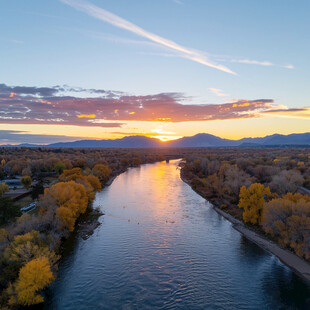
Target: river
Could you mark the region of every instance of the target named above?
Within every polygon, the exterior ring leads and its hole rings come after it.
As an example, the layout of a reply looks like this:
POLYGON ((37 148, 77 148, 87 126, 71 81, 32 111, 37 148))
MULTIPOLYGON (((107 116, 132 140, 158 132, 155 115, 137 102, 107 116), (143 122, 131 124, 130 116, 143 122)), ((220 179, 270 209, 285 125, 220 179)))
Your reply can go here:
POLYGON ((180 172, 177 168, 178 161, 172 161, 168 164, 163 162, 130 169, 116 178, 112 184, 96 195, 93 207, 99 207, 106 213, 98 220, 102 223, 87 240, 82 239, 78 232, 74 236, 60 265, 58 277, 49 291, 45 309, 77 310, 82 309, 236 309, 309 309, 310 286, 276 258, 243 237, 240 233, 233 229, 231 224, 213 210, 212 206, 180 179, 180 172))

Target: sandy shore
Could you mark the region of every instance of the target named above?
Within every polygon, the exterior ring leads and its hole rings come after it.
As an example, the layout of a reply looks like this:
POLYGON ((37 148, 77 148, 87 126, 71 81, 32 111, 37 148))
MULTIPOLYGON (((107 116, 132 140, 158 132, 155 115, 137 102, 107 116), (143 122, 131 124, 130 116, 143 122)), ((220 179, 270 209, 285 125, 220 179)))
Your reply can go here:
MULTIPOLYGON (((268 239, 247 228, 245 224, 241 221, 213 205, 213 209, 233 224, 233 228, 238 231, 248 239, 256 244, 265 250, 276 256, 280 261, 289 267, 296 272, 296 273, 309 282, 310 282, 310 264, 290 251, 286 249, 281 248, 280 246, 268 239)), ((189 182, 183 178, 181 173, 181 179, 190 186, 189 182)))

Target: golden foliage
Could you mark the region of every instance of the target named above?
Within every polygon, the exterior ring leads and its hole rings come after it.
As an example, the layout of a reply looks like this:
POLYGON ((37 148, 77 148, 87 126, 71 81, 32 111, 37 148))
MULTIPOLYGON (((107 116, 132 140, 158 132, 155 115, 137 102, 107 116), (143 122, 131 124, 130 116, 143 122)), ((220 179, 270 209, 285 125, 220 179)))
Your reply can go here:
POLYGON ((49 261, 47 257, 39 257, 41 258, 34 259, 29 262, 23 267, 20 270, 18 279, 14 286, 15 295, 12 296, 9 302, 12 305, 17 304, 21 305, 28 306, 40 303, 44 301, 43 297, 37 293, 43 289, 51 283, 54 279, 50 266, 49 261))
POLYGON ((284 247, 289 247, 293 249, 297 255, 305 257, 306 259, 310 259, 310 229, 309 231, 310 223, 310 201, 309 196, 297 194, 294 195, 290 193, 278 199, 274 199, 267 203, 264 209, 262 223, 264 231, 276 239, 279 244, 284 247))
POLYGON ((80 177, 82 176, 82 172, 81 168, 75 168, 68 170, 64 170, 62 174, 59 176, 59 180, 63 182, 75 180, 80 177))
POLYGON ((0 197, 2 197, 5 192, 9 191, 9 188, 7 184, 3 182, 1 183, 0 184, 0 197))
POLYGON ((64 228, 70 230, 68 231, 73 231, 75 222, 78 217, 85 212, 88 204, 88 199, 86 190, 84 186, 73 181, 67 182, 60 182, 52 186, 49 190, 45 192, 46 195, 50 195, 55 198, 56 202, 59 207, 57 210, 57 215, 60 220, 60 228, 64 228))
POLYGON ((265 187, 259 183, 255 183, 250 185, 248 189, 244 186, 241 187, 239 197, 239 202, 238 207, 244 209, 243 215, 243 219, 245 223, 260 224, 265 201, 264 197, 267 195, 271 195, 269 187, 265 187))
POLYGON ((14 236, 14 240, 10 244, 5 250, 4 255, 5 260, 18 263, 23 265, 33 259, 43 256, 48 257, 50 262, 54 265, 59 258, 54 252, 49 250, 49 246, 46 242, 42 240, 40 233, 38 231, 32 230, 31 232, 21 235, 14 236))
POLYGON ((107 165, 101 164, 96 164, 92 170, 94 176, 98 177, 100 181, 104 183, 108 181, 109 178, 112 171, 107 165))

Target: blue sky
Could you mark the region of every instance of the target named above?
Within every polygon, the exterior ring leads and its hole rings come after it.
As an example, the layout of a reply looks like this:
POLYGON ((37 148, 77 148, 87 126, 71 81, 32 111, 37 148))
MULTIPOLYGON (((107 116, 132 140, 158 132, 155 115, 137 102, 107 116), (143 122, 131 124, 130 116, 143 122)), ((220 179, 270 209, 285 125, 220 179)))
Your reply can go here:
MULTIPOLYGON (((310 68, 309 11, 310 1, 264 0, 257 1, 157 0, 112 0, 83 1, 84 6, 92 5, 111 13, 141 28, 148 33, 173 42, 218 67, 223 67, 237 74, 233 74, 184 57, 184 54, 131 31, 126 30, 96 17, 85 10, 78 10, 79 0, 48 1, 22 1, 12 0, 0 2, 0 57, 1 61, 0 82, 12 86, 51 87, 57 85, 68 85, 91 89, 112 90, 124 92, 130 95, 152 95, 162 93, 183 93, 182 104, 218 104, 240 100, 273 99, 278 109, 285 107, 287 109, 309 107, 310 89, 308 85, 310 68)), ((296 131, 310 131, 305 121, 310 121, 307 110, 302 120, 303 128, 296 127, 296 131)), ((281 132, 283 125, 279 124, 273 131, 281 132)), ((181 136, 185 134, 173 129, 175 136, 181 136)), ((40 130, 31 128, 30 132, 38 134, 40 130)), ((205 132, 211 126, 201 126, 205 132)), ((260 132, 251 133, 259 137, 260 132)), ((293 124, 289 129, 294 131, 293 124)), ((100 137, 105 137, 104 131, 100 137)))

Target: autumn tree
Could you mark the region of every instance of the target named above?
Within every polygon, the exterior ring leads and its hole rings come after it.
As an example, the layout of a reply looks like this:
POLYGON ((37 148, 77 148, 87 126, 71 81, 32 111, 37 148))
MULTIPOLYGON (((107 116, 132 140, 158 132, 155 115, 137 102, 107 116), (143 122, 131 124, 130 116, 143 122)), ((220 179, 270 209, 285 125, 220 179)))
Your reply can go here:
POLYGON ((50 284, 54 279, 54 277, 51 270, 49 261, 47 257, 40 257, 30 261, 24 266, 20 270, 18 279, 14 285, 9 290, 14 291, 9 301, 9 304, 14 305, 16 304, 26 306, 34 305, 43 302, 44 300, 43 296, 38 293, 50 284))
POLYGON ((285 170, 281 171, 277 174, 272 177, 272 181, 270 182, 270 186, 271 190, 276 192, 280 194, 284 194, 288 192, 295 192, 298 188, 298 186, 303 184, 304 180, 303 176, 301 175, 300 171, 291 169, 293 170, 285 170))
POLYGON ((58 162, 54 165, 54 169, 57 174, 61 174, 66 168, 66 165, 62 162, 58 161, 60 162, 58 162))
POLYGON ((44 195, 49 195, 53 197, 59 207, 57 210, 57 215, 60 220, 60 228, 64 228, 68 230, 73 232, 76 219, 82 214, 85 213, 88 203, 88 199, 86 190, 84 186, 73 181, 68 182, 60 182, 54 185, 49 189, 46 190, 44 195))
POLYGON ((20 180, 21 184, 27 189, 29 189, 31 187, 32 181, 31 177, 27 175, 23 176, 20 180))
POLYGON ((244 186, 241 187, 239 197, 239 202, 238 207, 244 209, 243 215, 243 219, 245 223, 260 224, 266 196, 271 195, 269 187, 265 187, 259 183, 255 183, 250 185, 248 189, 244 186))
POLYGON ((82 172, 81 168, 75 168, 68 170, 64 170, 62 174, 59 176, 59 180, 63 182, 75 180, 83 175, 82 172))
POLYGON ((94 176, 97 176, 102 183, 106 183, 108 180, 112 171, 107 165, 101 164, 96 164, 92 170, 94 176))
POLYGON ((265 206, 263 213, 262 225, 265 232, 271 235, 282 247, 289 247, 293 249, 297 255, 305 257, 306 259, 310 259, 310 197, 306 195, 296 194, 294 195, 290 193, 281 198, 270 200, 265 206))
POLYGON ((33 259, 43 256, 48 257, 49 261, 54 265, 59 258, 54 252, 49 250, 49 244, 45 241, 43 237, 39 231, 32 230, 31 232, 22 235, 18 235, 14 237, 14 239, 6 249, 4 253, 4 257, 5 261, 13 263, 14 262, 20 265, 23 265, 33 259))
POLYGON ((4 193, 9 191, 9 188, 7 184, 3 182, 1 183, 0 184, 0 197, 2 197, 4 193))

